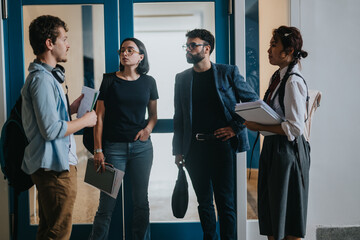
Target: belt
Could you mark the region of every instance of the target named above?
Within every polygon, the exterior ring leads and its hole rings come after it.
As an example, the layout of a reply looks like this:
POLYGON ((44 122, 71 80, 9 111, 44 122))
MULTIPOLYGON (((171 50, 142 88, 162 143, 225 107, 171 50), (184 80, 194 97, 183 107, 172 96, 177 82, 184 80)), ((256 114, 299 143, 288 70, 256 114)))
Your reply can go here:
POLYGON ((199 133, 195 134, 195 139, 198 141, 206 141, 213 140, 211 141, 218 140, 218 138, 216 138, 214 134, 206 134, 202 133, 199 133))

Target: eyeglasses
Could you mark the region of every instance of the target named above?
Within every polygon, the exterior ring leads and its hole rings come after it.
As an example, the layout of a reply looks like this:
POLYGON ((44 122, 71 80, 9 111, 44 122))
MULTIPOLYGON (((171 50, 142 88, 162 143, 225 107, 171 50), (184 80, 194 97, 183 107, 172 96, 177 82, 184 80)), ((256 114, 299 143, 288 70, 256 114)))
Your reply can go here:
POLYGON ((118 51, 119 56, 120 54, 124 54, 125 52, 130 56, 131 56, 135 53, 136 53, 140 54, 141 53, 137 51, 133 48, 123 48, 119 50, 118 51))
POLYGON ((185 44, 181 47, 186 51, 188 49, 191 51, 192 50, 199 46, 206 46, 210 44, 206 43, 200 44, 198 43, 192 42, 188 44, 185 44))

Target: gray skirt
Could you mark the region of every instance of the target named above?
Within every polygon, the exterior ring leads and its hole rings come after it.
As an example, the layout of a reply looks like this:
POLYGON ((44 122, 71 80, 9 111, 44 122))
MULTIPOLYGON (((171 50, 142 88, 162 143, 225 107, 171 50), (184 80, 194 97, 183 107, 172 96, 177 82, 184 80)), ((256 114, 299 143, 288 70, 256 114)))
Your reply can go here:
POLYGON ((274 236, 275 240, 283 239, 286 236, 293 236, 302 238, 305 237, 307 212, 309 179, 310 157, 310 146, 303 136, 299 137, 293 142, 289 142, 286 136, 278 135, 274 135, 265 137, 259 163, 258 190, 258 206, 260 235, 274 236))

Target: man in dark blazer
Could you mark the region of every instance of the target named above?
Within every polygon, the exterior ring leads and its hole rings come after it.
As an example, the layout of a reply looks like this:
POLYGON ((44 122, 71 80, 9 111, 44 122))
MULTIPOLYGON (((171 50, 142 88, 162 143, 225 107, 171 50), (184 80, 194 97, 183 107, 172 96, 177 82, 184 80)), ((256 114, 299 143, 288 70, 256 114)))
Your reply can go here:
POLYGON ((220 239, 236 239, 236 227, 234 162, 236 158, 235 153, 248 150, 249 146, 246 129, 243 125, 243 120, 234 111, 236 103, 240 101, 245 102, 258 100, 258 96, 239 73, 238 68, 234 66, 221 64, 215 64, 210 61, 210 55, 214 48, 214 36, 208 31, 204 29, 194 29, 186 34, 187 42, 184 46, 188 63, 192 63, 193 67, 176 75, 175 84, 175 104, 173 150, 176 165, 186 165, 190 177, 198 200, 198 210, 205 239, 219 239, 216 230, 216 220, 213 202, 214 193, 220 225, 220 239))

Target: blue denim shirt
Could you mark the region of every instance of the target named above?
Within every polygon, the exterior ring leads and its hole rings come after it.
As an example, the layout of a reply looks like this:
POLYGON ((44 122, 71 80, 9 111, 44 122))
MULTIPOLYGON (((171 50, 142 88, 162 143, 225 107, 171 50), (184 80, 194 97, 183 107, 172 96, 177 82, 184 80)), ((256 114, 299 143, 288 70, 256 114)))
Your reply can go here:
POLYGON ((67 121, 69 120, 66 108, 66 104, 61 96, 62 87, 53 76, 51 72, 51 66, 34 62, 28 67, 29 74, 21 91, 22 99, 22 120, 26 136, 27 136, 29 143, 25 150, 22 168, 26 173, 31 174, 40 168, 44 168, 60 172, 65 170, 69 170, 69 137, 64 137, 67 130, 67 121))

